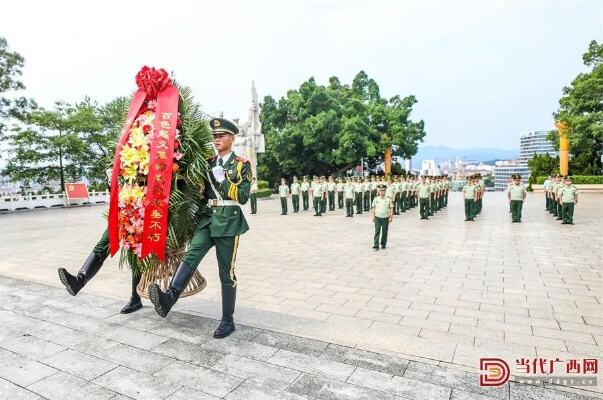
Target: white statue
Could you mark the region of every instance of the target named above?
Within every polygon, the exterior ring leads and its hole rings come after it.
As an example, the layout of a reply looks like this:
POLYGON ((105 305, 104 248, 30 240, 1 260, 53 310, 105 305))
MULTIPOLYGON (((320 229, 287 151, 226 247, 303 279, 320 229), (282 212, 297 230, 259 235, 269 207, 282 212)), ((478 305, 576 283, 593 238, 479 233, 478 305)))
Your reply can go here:
POLYGON ((253 175, 257 177, 257 154, 265 152, 265 140, 261 130, 261 125, 259 117, 260 112, 257 93, 253 80, 251 89, 252 101, 248 115, 248 120, 243 122, 238 118, 232 119, 239 129, 239 134, 235 136, 235 141, 233 147, 234 152, 238 155, 247 158, 251 163, 253 175))

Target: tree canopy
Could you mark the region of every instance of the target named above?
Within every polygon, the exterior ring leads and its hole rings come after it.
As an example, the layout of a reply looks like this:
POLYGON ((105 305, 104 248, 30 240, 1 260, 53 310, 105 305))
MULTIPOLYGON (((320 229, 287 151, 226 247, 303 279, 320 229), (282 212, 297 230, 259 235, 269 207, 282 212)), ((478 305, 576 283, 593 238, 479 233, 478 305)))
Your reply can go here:
MULTIPOLYGON (((556 119, 567 124, 569 128, 570 152, 571 156, 570 163, 571 174, 598 175, 603 173, 601 159, 603 152, 603 45, 594 40, 589 43, 588 49, 583 56, 584 65, 591 68, 588 72, 580 73, 572 82, 570 86, 563 88, 563 96, 559 101, 560 107, 554 114, 556 119)), ((558 144, 558 137, 555 130, 549 137, 558 144)))
POLYGON ((266 140, 266 152, 258 158, 258 175, 275 183, 281 176, 289 177, 293 175, 322 175, 340 173, 360 164, 363 159, 371 166, 381 162, 385 148, 392 145, 393 155, 408 158, 417 153, 418 144, 425 137, 424 122, 411 120, 412 108, 417 101, 415 96, 382 98, 378 84, 362 70, 356 76, 350 85, 341 83, 337 77, 330 77, 328 86, 318 85, 314 78, 310 78, 297 89, 288 91, 286 96, 276 100, 269 95, 264 98, 260 115, 266 140))

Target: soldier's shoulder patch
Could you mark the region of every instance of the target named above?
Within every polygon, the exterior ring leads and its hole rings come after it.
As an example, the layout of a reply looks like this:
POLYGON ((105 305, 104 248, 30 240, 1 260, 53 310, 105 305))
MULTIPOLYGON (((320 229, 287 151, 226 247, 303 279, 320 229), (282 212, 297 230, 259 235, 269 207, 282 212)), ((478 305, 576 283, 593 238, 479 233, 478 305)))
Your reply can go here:
POLYGON ((217 156, 212 156, 205 159, 208 161, 214 161, 212 160, 216 159, 217 156))
POLYGON ((236 156, 235 160, 241 162, 246 163, 250 163, 250 161, 249 160, 245 158, 240 156, 236 156))

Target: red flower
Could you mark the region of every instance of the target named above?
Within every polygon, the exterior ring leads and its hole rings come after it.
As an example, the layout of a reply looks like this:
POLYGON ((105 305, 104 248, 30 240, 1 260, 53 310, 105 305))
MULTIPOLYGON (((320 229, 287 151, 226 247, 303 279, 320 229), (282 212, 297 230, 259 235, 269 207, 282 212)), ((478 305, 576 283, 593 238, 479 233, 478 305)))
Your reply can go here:
POLYGON ((146 134, 150 132, 151 128, 151 126, 147 124, 148 125, 143 125, 143 132, 146 134))
POLYGON ((152 67, 143 66, 136 76, 136 83, 138 87, 146 92, 148 98, 156 98, 158 92, 162 91, 167 85, 171 83, 167 71, 161 68, 159 70, 152 67))

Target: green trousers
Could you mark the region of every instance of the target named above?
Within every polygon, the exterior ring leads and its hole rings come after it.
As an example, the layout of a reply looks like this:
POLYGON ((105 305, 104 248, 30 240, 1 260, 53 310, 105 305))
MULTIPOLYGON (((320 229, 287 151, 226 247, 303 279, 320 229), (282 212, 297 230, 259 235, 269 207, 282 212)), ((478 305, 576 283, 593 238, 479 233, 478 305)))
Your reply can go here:
POLYGON ((340 209, 344 207, 344 193, 342 192, 337 192, 337 196, 338 208, 340 209))
POLYGON ((399 192, 394 194, 394 200, 393 198, 394 208, 394 214, 397 215, 400 213, 400 208, 401 210, 400 203, 400 194, 399 192))
POLYGON ((286 215, 288 210, 287 205, 287 197, 280 197, 280 201, 281 205, 282 215, 286 215))
POLYGON ((419 207, 420 215, 422 219, 428 219, 429 213, 429 199, 428 197, 426 198, 419 198, 419 207))
POLYGON ((322 214, 321 210, 322 210, 321 198, 319 197, 314 197, 313 200, 313 207, 315 211, 315 215, 320 215, 322 214))
POLYGON ((109 255, 110 251, 110 246, 108 228, 107 228, 102 235, 100 240, 98 241, 93 250, 94 253, 104 261, 109 255))
POLYGON ((389 217, 383 218, 376 217, 374 223, 375 227, 374 240, 374 248, 378 247, 380 242, 382 247, 385 247, 387 243, 389 221, 389 217))
POLYGON ((293 194, 292 197, 292 203, 294 213, 299 211, 299 194, 293 194))
POLYGON ((403 192, 402 191, 400 200, 401 212, 405 212, 408 208, 408 198, 406 192, 403 192))
POLYGON ((303 211, 308 210, 309 206, 309 195, 308 191, 302 191, 302 197, 303 207, 303 211))
POLYGON ((511 200, 511 205, 512 221, 515 222, 521 222, 522 210, 523 201, 521 200, 511 200))
POLYGON ((328 202, 329 210, 331 211, 335 210, 335 191, 328 191, 328 202))
POLYGON ((562 205, 562 214, 563 222, 567 224, 572 224, 573 222, 574 206, 574 202, 563 202, 562 205))
POLYGON ((475 216, 475 200, 473 199, 465 199, 464 201, 465 215, 465 220, 473 220, 475 216))
POLYGON ((372 189, 370 192, 370 199, 372 205, 372 202, 377 195, 377 191, 376 189, 372 189))
POLYGON ((562 219, 562 203, 563 202, 559 201, 557 203, 557 211, 555 215, 559 218, 557 219, 562 219))
POLYGON ((325 213, 327 210, 327 200, 326 196, 323 195, 321 198, 321 213, 325 213))
POLYGON ((345 201, 346 211, 346 215, 349 216, 353 216, 354 213, 353 208, 353 200, 349 198, 348 197, 345 201))
POLYGON ((429 198, 429 215, 432 216, 434 215, 435 207, 435 195, 432 193, 429 198))
POLYGON ((237 281, 235 271, 236 258, 239 241, 239 236, 219 237, 211 237, 211 224, 199 229, 198 229, 192 239, 182 260, 186 264, 193 269, 196 269, 204 257, 211 248, 215 245, 219 271, 219 275, 222 287, 232 288, 236 287, 237 281))
POLYGON ((364 211, 369 211, 370 209, 371 204, 370 195, 370 191, 365 191, 364 194, 364 211))
POLYGON ((250 198, 251 212, 252 214, 256 214, 257 212, 257 195, 254 193, 250 193, 250 198))
POLYGON ((356 212, 358 214, 362 214, 363 208, 362 199, 362 195, 361 193, 357 193, 355 194, 356 212))

